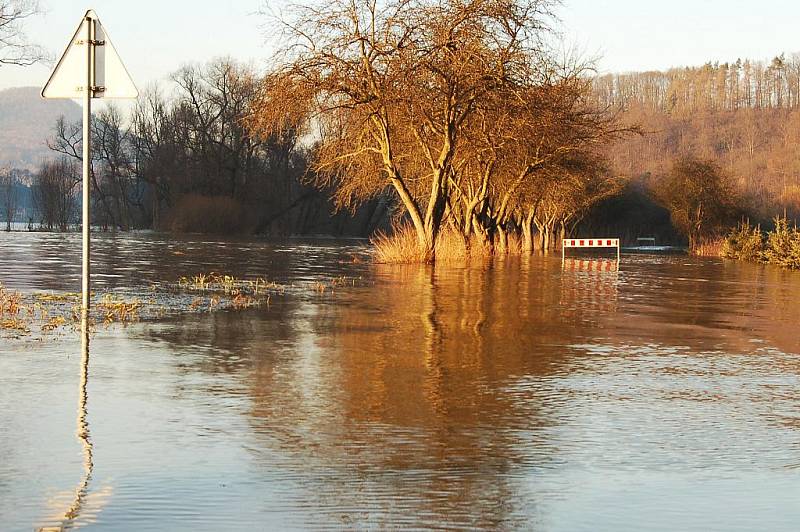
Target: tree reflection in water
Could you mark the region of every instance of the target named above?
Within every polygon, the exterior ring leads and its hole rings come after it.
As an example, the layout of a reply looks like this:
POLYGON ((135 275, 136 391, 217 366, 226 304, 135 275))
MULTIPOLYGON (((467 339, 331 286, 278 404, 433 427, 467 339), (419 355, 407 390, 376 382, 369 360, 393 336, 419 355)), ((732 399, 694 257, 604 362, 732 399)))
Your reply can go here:
POLYGON ((730 393, 735 405, 739 386, 719 379, 719 370, 742 362, 756 325, 766 337, 775 338, 770 321, 755 313, 734 328, 738 307, 715 302, 741 299, 749 284, 709 280, 707 271, 673 263, 674 259, 617 269, 613 262, 578 260, 554 263, 531 257, 460 268, 371 265, 365 283, 332 296, 313 294, 280 299, 266 309, 185 316, 165 325, 143 327, 138 333, 149 341, 167 342, 175 349, 178 372, 227 376, 202 392, 210 395, 248 397, 246 447, 262 486, 281 486, 269 495, 265 513, 292 508, 298 528, 323 523, 357 524, 371 528, 531 528, 542 522, 565 488, 580 489, 580 484, 561 478, 589 464, 601 463, 621 471, 634 463, 644 471, 675 461, 701 467, 707 426, 701 422, 677 444, 662 437, 686 429, 686 403, 664 395, 664 388, 694 392, 730 393), (611 431, 597 419, 612 419, 616 424, 611 431), (697 363, 707 365, 709 373, 697 375, 697 363), (700 449, 695 455, 681 452, 686 446, 700 449))

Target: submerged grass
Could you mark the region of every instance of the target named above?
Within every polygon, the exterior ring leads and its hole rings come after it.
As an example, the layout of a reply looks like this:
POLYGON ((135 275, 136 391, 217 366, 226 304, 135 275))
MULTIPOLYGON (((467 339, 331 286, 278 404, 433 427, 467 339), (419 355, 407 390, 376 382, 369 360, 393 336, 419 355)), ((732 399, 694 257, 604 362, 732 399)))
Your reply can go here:
POLYGON ((707 257, 718 257, 722 256, 725 243, 725 238, 716 238, 702 241, 692 250, 692 254, 696 256, 707 257))
MULTIPOLYGON (((47 334, 69 326, 76 326, 81 322, 80 294, 70 293, 57 294, 51 293, 34 293, 29 295, 7 289, 0 282, 0 337, 17 337, 28 336, 34 333, 47 334)), ((94 326, 97 321, 101 321, 105 324, 133 322, 138 319, 139 310, 143 308, 143 303, 137 299, 128 300, 107 292, 99 300, 93 303, 93 313, 90 317, 90 325, 94 326)))
MULTIPOLYGON (((356 285, 356 278, 340 276, 286 286, 262 277, 251 279, 241 279, 229 274, 210 272, 181 277, 175 282, 155 283, 139 297, 111 292, 93 293, 89 323, 91 329, 98 325, 126 324, 146 319, 160 318, 168 314, 179 314, 183 312, 212 312, 224 310, 242 310, 269 305, 272 297, 285 295, 287 289, 298 290, 302 293, 319 295, 332 294, 340 287, 356 285)), ((18 338, 39 335, 44 336, 67 327, 79 328, 82 316, 79 293, 50 293, 38 292, 27 294, 7 289, 0 282, 0 338, 18 338)))
POLYGON ((118 297, 113 294, 108 293, 103 295, 100 301, 93 306, 101 313, 104 323, 108 324, 116 322, 129 322, 138 321, 139 317, 139 312, 143 306, 142 302, 137 299, 127 301, 118 297))
POLYGON ((257 278, 252 280, 238 279, 232 275, 211 272, 207 273, 202 273, 188 277, 186 276, 180 278, 177 283, 179 288, 185 290, 199 292, 220 292, 229 295, 249 294, 255 296, 266 294, 271 290, 280 290, 282 287, 275 282, 269 281, 264 278, 257 278))

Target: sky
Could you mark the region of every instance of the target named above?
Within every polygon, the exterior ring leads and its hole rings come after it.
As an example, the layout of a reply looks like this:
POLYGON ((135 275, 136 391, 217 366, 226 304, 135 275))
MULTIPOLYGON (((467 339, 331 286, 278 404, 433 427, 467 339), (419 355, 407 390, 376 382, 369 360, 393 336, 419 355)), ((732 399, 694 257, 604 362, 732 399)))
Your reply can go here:
MULTIPOLYGON (((566 42, 590 56, 599 57, 598 66, 601 72, 665 69, 674 66, 699 65, 709 61, 733 61, 738 58, 768 59, 782 52, 800 52, 797 24, 800 19, 800 2, 787 0, 673 0, 665 3, 648 0, 565 0, 558 11, 561 21, 560 30, 566 42)), ((154 82, 162 82, 183 64, 207 61, 220 56, 229 56, 258 65, 269 59, 270 49, 265 43, 271 29, 267 18, 257 13, 264 9, 275 9, 280 5, 274 0, 96 0, 93 5, 73 0, 40 0, 46 12, 27 24, 30 39, 46 47, 56 59, 60 55, 86 9, 94 8, 140 90, 154 82)), ((49 75, 50 66, 22 67, 0 66, 0 89, 17 86, 42 86, 49 75)))

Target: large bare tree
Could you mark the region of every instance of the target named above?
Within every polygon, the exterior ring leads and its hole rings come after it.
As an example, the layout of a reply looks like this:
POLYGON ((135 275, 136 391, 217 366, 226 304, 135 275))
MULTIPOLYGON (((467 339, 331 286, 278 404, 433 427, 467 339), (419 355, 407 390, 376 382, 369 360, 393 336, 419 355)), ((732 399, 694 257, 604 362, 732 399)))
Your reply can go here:
POLYGON ((424 254, 433 259, 436 239, 446 215, 457 154, 471 117, 501 93, 511 99, 515 85, 525 84, 533 68, 543 61, 543 41, 552 4, 549 0, 473 0, 466 2, 419 0, 337 0, 294 7, 282 21, 287 31, 282 63, 265 79, 249 125, 264 135, 305 124, 321 141, 314 170, 319 183, 334 186, 338 203, 347 206, 385 192, 387 187, 394 191, 416 231, 419 244, 424 254))
POLYGON ((41 47, 30 42, 24 30, 24 23, 33 16, 40 13, 39 1, 35 0, 0 0, 0 65, 31 65, 45 57, 44 51, 41 47))

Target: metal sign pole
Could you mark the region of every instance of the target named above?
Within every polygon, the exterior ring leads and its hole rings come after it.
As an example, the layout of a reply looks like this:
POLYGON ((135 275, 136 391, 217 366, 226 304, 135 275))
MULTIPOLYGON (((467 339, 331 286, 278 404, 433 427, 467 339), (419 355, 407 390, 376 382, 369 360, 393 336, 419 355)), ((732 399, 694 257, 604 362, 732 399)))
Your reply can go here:
POLYGON ((83 100, 82 193, 82 312, 85 319, 90 309, 91 291, 90 278, 90 221, 91 159, 91 99, 96 98, 136 98, 139 94, 134 84, 111 42, 106 31, 93 10, 87 10, 41 92, 43 98, 66 98, 83 100))
POLYGON ((82 308, 84 313, 88 314, 90 306, 90 181, 91 159, 91 102, 94 73, 94 48, 93 44, 94 38, 94 20, 90 17, 86 17, 86 34, 84 42, 86 46, 86 80, 83 98, 83 137, 82 174, 82 308))

